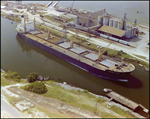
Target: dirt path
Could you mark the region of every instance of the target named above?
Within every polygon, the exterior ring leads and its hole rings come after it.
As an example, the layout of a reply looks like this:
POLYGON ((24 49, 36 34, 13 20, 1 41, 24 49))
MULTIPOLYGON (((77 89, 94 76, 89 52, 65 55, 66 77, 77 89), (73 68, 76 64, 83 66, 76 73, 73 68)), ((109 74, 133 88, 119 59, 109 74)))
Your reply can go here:
MULTIPOLYGON (((100 117, 87 111, 82 110, 75 107, 69 105, 61 101, 49 98, 33 93, 23 90, 19 88, 18 87, 18 86, 22 86, 26 84, 15 84, 17 85, 12 85, 6 86, 1 88, 2 93, 0 94, 4 97, 8 96, 8 95, 12 97, 16 98, 17 101, 11 102, 14 106, 19 102, 25 101, 29 102, 34 105, 34 108, 39 108, 43 110, 45 112, 50 112, 50 115, 44 113, 40 111, 41 115, 36 115, 30 114, 26 111, 22 112, 22 115, 25 117, 55 117, 59 118, 57 117, 79 118, 100 118, 100 117), (53 116, 50 116, 51 115, 53 116)), ((8 117, 5 114, 4 110, 3 113, 2 111, 3 117, 8 117)), ((18 110, 19 109, 21 110, 21 106, 20 109, 18 106, 18 110)), ((33 109, 36 110, 35 112, 37 112, 37 110, 38 109, 33 109)))
MULTIPOLYGON (((12 110, 17 110, 23 117, 30 118, 73 118, 101 118, 101 114, 103 115, 104 113, 109 115, 117 118, 126 118, 122 116, 111 110, 105 106, 108 102, 106 100, 106 104, 103 104, 101 103, 97 105, 99 110, 98 115, 93 112, 90 112, 84 109, 82 109, 82 106, 79 108, 70 105, 66 103, 65 102, 50 98, 30 92, 24 90, 19 86, 23 86, 29 83, 22 84, 20 83, 16 83, 18 84, 14 84, 5 86, 1 86, 1 95, 2 99, 7 100, 5 101, 9 100, 10 106, 12 106, 12 110)), ((8 117, 14 117, 9 113, 8 112, 8 108, 4 109, 4 107, 1 107, 1 117, 7 118, 8 117)), ((70 90, 73 88, 68 85, 64 84, 65 85, 64 88, 68 89, 66 90, 70 90)), ((84 104, 91 103, 95 104, 95 102, 89 102, 89 100, 85 100, 85 97, 83 97, 84 102, 87 102, 84 104)), ((47 84, 46 86, 51 87, 51 86, 47 84)), ((61 86, 64 85, 62 84, 58 84, 61 86)), ((136 116, 139 117, 140 117, 140 115, 136 116)))

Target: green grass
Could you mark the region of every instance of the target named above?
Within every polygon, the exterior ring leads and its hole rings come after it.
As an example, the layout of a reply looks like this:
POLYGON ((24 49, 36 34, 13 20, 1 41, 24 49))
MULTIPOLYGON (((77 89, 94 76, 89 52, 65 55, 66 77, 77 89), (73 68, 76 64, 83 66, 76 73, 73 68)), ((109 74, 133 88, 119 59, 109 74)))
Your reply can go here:
POLYGON ((6 16, 6 18, 11 20, 14 21, 16 20, 17 22, 21 22, 21 18, 12 16, 7 15, 4 13, 2 13, 2 16, 6 16))
POLYGON ((59 86, 55 84, 54 83, 53 81, 51 84, 49 82, 50 87, 51 86, 53 87, 51 88, 47 86, 48 92, 42 95, 44 95, 44 96, 56 99, 66 102, 70 104, 76 102, 77 99, 73 96, 67 93, 64 93, 67 91, 62 87, 59 86))
MULTIPOLYGON (((126 53, 119 51, 108 48, 107 49, 106 51, 108 52, 108 56, 111 57, 116 58, 114 57, 121 59, 121 58, 125 58, 125 61, 132 63, 134 63, 138 64, 139 63, 147 67, 148 69, 149 65, 148 63, 138 59, 137 58, 133 59, 131 58, 135 58, 130 55, 126 53), (117 54, 120 52, 120 55, 117 54)), ((76 38, 75 35, 72 35, 69 39, 73 40, 75 43, 79 45, 87 48, 94 51, 98 52, 98 48, 96 47, 99 46, 92 43, 89 44, 92 44, 88 46, 88 44, 87 46, 88 41, 84 40, 83 41, 81 37, 76 38)), ((101 50, 102 53, 106 48, 104 46, 101 50)))
POLYGON ((45 15, 44 17, 50 20, 60 23, 64 23, 64 22, 54 19, 54 17, 52 16, 45 15))
MULTIPOLYGON (((133 57, 130 55, 126 53, 122 52, 121 52, 119 56, 118 53, 119 52, 121 51, 114 50, 109 48, 107 48, 108 56, 111 57, 116 58, 114 57, 119 58, 121 59, 122 57, 126 59, 124 60, 131 63, 138 63, 142 64, 148 68, 149 66, 149 64, 140 60, 135 58, 136 59, 131 59, 135 57, 133 57)), ((92 50, 96 52, 98 52, 98 48, 97 47, 98 45, 91 43, 89 44, 91 45, 87 45, 88 42, 85 38, 83 41, 83 38, 78 36, 77 38, 75 35, 71 35, 73 36, 70 36, 68 40, 72 40, 77 44, 86 48, 92 50)), ((59 36, 57 37, 62 37, 64 36, 63 32, 61 35, 60 32, 55 31, 51 29, 50 30, 53 34, 59 36)), ((102 53, 106 48, 104 46, 101 50, 102 53)), ((40 29, 42 29, 46 28, 42 26, 38 26, 42 28, 40 29)))
MULTIPOLYGON (((64 22, 57 20, 52 16, 46 15, 44 17, 50 20, 60 23, 64 23, 64 22)), ((67 20, 67 22, 71 22, 74 21, 75 18, 74 18, 67 20)))
POLYGON ((45 14, 45 12, 35 12, 38 14, 45 14))
POLYGON ((7 79, 1 76, 1 86, 5 86, 13 84, 17 83, 13 80, 7 79))
MULTIPOLYGON (((100 97, 101 98, 97 98, 91 94, 86 90, 82 91, 76 91, 75 89, 71 90, 67 90, 60 86, 55 84, 53 81, 46 81, 44 82, 52 87, 48 87, 47 85, 48 91, 48 92, 42 95, 44 95, 44 96, 60 100, 69 104, 78 108, 80 108, 86 110, 87 110, 96 114, 97 112, 97 115, 102 116, 104 118, 108 118, 112 117, 116 118, 116 116, 113 116, 113 115, 106 112, 103 112, 100 106, 97 106, 97 110, 95 112, 95 105, 97 101, 97 105, 105 105, 106 100, 100 97)), ((127 117, 135 117, 131 115, 129 115, 129 113, 125 111, 120 108, 114 106, 111 110, 119 114, 120 115, 127 117)))
POLYGON ((130 111, 126 111, 122 109, 121 108, 114 105, 109 109, 117 113, 122 116, 124 116, 128 118, 137 118, 135 116, 130 113, 128 112, 130 111))
POLYGON ((49 111, 45 108, 41 107, 37 106, 39 107, 36 107, 39 111, 44 112, 48 117, 53 118, 68 118, 64 116, 57 113, 54 113, 49 111))
POLYGON ((134 55, 143 59, 146 59, 146 57, 138 55, 135 55, 134 53, 134 55))
POLYGON ((20 101, 19 100, 19 98, 15 97, 9 97, 11 96, 8 97, 7 95, 6 100, 13 106, 14 106, 12 102, 20 101))
POLYGON ((142 35, 147 35, 143 32, 140 32, 137 34, 142 35))
POLYGON ((50 31, 52 34, 53 35, 59 37, 64 37, 64 33, 57 31, 51 28, 49 28, 43 25, 37 25, 38 29, 39 27, 40 29, 45 31, 50 30, 50 31))
POLYGON ((104 112, 99 112, 99 116, 101 116, 103 118, 119 118, 111 114, 104 112))
MULTIPOLYGON (((15 79, 10 78, 8 74, 10 73, 4 73, 1 72, 1 86, 5 86, 14 84, 18 83, 18 79, 14 78, 15 79), (3 73, 4 75, 2 76, 3 73), (8 76, 7 78, 5 77, 8 76)), ((27 81, 22 79, 21 80, 20 78, 19 83, 27 83, 27 81)))

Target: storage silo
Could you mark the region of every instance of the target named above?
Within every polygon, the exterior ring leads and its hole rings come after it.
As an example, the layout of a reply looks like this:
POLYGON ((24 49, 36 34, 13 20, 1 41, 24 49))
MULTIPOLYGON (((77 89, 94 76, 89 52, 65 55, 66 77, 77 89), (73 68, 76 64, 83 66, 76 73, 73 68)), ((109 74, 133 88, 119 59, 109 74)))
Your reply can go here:
POLYGON ((109 22, 109 18, 107 17, 103 17, 103 25, 107 25, 108 27, 109 22))
POLYGON ((118 22, 119 21, 115 20, 113 22, 113 27, 116 28, 117 28, 118 22))
POLYGON ((133 36, 133 28, 131 28, 131 39, 133 36))
POLYGON ((126 30, 127 29, 126 22, 126 14, 127 16, 126 12, 124 15, 123 22, 123 30, 126 30))
POLYGON ((119 21, 118 20, 118 24, 117 28, 122 30, 123 26, 123 22, 119 21))
POLYGON ((101 24, 103 23, 103 16, 98 16, 98 23, 101 24))
POLYGON ((131 38, 131 29, 127 29, 126 32, 126 36, 127 38, 131 38))
POLYGON ((113 19, 109 19, 109 26, 112 27, 113 27, 113 19))
POLYGON ((137 28, 135 26, 134 29, 133 36, 137 35, 136 34, 137 28))

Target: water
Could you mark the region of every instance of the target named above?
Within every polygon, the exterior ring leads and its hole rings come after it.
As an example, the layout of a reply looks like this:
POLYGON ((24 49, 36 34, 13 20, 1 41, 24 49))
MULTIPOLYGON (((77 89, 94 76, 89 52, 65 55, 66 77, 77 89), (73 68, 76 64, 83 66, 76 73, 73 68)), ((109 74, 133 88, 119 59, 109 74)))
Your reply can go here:
MULTIPOLYGON (((124 13, 127 13, 127 17, 130 22, 134 22, 136 18, 137 19, 137 23, 142 24, 148 26, 149 26, 149 1, 85 1, 74 1, 73 9, 84 9, 94 11, 98 11, 104 9, 110 14, 115 15, 122 18, 124 15, 124 13), (138 13, 137 15, 137 10, 143 13, 138 13)), ((72 1, 59 1, 58 5, 56 6, 65 7, 71 7, 73 3, 72 1)), ((49 1, 22 1, 25 3, 33 3, 48 4, 49 1)))
POLYGON ((83 88, 88 90, 93 93, 98 94, 105 95, 104 91, 103 93, 103 88, 109 88, 130 99, 138 103, 142 104, 147 108, 149 109, 149 72, 147 72, 142 68, 138 66, 136 66, 136 70, 129 75, 129 81, 128 83, 124 83, 111 81, 105 79, 99 78, 80 69, 54 56, 28 43, 22 39, 17 35, 17 33, 14 28, 15 28, 15 23, 11 24, 11 21, 7 19, 1 17, 1 68, 7 71, 9 70, 17 72, 22 76, 20 77, 26 78, 27 75, 32 72, 37 72, 37 73, 42 75, 43 76, 50 76, 50 78, 53 78, 56 82, 60 78, 62 82, 66 82, 69 84, 83 88))

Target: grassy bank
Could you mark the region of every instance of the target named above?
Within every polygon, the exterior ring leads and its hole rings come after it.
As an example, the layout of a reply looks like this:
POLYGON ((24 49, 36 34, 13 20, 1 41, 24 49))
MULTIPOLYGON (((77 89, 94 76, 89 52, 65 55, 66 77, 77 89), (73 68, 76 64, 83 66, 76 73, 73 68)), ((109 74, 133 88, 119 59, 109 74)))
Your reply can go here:
MULTIPOLYGON (((76 107, 82 109, 90 111, 104 118, 108 118, 112 117, 117 118, 114 115, 107 112, 103 110, 103 106, 105 108, 107 108, 107 102, 104 98, 100 97, 98 97, 98 98, 91 94, 86 90, 84 90, 82 91, 73 89, 71 90, 64 89, 64 88, 56 84, 52 81, 44 81, 44 83, 48 85, 47 88, 48 88, 48 92, 42 95, 51 98, 57 99, 76 107)), ((133 117, 133 118, 136 116, 130 115, 129 116, 128 111, 126 111, 118 107, 117 106, 117 110, 116 108, 112 108, 111 110, 116 113, 125 117, 133 117)))
POLYGON ((7 15, 6 13, 2 12, 1 11, 1 16, 5 17, 10 20, 18 22, 21 22, 21 18, 17 17, 13 15, 7 15))
POLYGON ((18 74, 17 72, 12 72, 9 70, 7 74, 7 72, 3 73, 1 71, 1 86, 5 86, 14 84, 19 83, 27 83, 27 81, 22 79, 21 78, 18 74))
MULTIPOLYGON (((88 90, 82 90, 84 91, 79 90, 71 89, 73 90, 68 90, 54 83, 56 82, 50 80, 48 81, 43 81, 44 85, 45 83, 48 90, 45 94, 41 94, 41 96, 42 96, 54 99, 59 100, 65 103, 61 103, 63 104, 68 104, 72 106, 78 108, 76 109, 86 110, 91 112, 103 118, 115 118, 119 117, 114 114, 114 113, 118 114, 124 117, 136 118, 133 115, 128 113, 129 112, 122 109, 119 107, 114 106, 110 109, 107 107, 108 101, 101 97, 97 97, 88 92, 88 90), (110 114, 110 111, 106 111, 106 109, 109 110, 113 111, 110 114), (106 108, 105 110, 103 109, 106 108)), ((1 71, 1 85, 4 86, 19 83, 27 83, 27 81, 23 80, 19 81, 21 82, 16 82, 16 80, 6 77, 4 76, 7 75, 11 75, 8 73, 2 73, 1 71)), ((19 100, 17 99, 19 98, 12 97, 8 97, 8 99, 6 99, 10 102, 19 100)), ((38 108, 47 114, 49 113, 42 107, 38 107, 38 108)))
MULTIPOLYGON (((44 16, 44 17, 50 20, 60 23, 65 23, 62 21, 56 20, 53 16, 47 15, 44 16)), ((70 22, 74 21, 74 18, 66 20, 66 22, 70 22)), ((61 18, 61 17, 60 16, 60 18, 61 18)))

